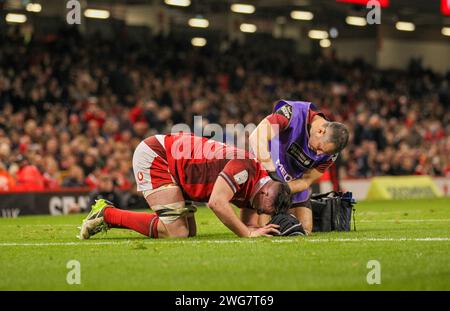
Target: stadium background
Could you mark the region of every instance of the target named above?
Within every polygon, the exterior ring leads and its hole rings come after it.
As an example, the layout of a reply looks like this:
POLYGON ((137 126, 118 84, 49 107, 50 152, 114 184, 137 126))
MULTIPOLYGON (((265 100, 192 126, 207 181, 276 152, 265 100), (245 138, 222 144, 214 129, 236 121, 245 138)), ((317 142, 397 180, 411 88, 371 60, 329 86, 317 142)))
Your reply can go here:
MULTIPOLYGON (((30 214, 64 214, 81 212, 88 207, 90 198, 102 191, 113 192, 123 208, 145 208, 145 202, 136 194, 131 166, 133 149, 143 138, 153 134, 169 132, 172 125, 179 123, 192 125, 194 116, 202 116, 204 124, 258 124, 269 112, 277 99, 307 100, 316 103, 328 117, 348 125, 351 135, 349 146, 340 155, 337 167, 342 188, 353 192, 358 199, 365 199, 373 186, 376 198, 380 198, 384 185, 398 180, 373 179, 379 176, 430 176, 423 184, 433 191, 424 193, 433 197, 448 195, 450 168, 450 18, 445 1, 391 0, 381 8, 381 25, 366 25, 365 17, 369 11, 366 6, 331 0, 244 1, 256 8, 252 14, 233 13, 229 8, 238 1, 191 0, 188 6, 174 6, 162 1, 81 1, 81 25, 67 25, 67 1, 0 0, 0 209, 4 218, 30 214), (89 18, 86 9, 101 9, 90 13, 104 18, 89 18), (414 31, 403 31, 412 26, 414 31)), ((400 182, 409 190, 398 195, 404 198, 421 196, 419 181, 410 177, 400 182)), ((416 200, 396 209, 395 201, 380 204, 392 204, 394 212, 404 216, 427 201, 416 200)), ((444 226, 448 199, 438 199, 430 210, 441 209, 444 226)), ((7 227, 21 224, 4 220, 5 243, 16 234, 7 227)), ((330 177, 327 173, 319 185, 322 192, 331 188, 330 177)), ((371 215, 384 212, 369 202, 371 215)), ((443 226, 438 236, 448 238, 448 229, 443 226)), ((34 219, 25 217, 24 227, 34 219)), ((16 288, 12 280, 5 288, 16 288)), ((448 258, 448 243, 443 258, 448 258)))

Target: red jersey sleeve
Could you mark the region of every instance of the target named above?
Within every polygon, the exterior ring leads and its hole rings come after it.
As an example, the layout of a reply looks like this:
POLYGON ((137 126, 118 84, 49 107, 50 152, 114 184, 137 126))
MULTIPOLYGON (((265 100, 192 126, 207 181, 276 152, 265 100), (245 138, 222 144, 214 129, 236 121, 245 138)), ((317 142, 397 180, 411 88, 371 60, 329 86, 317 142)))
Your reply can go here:
POLYGON ((269 121, 270 125, 278 125, 281 131, 287 128, 290 122, 292 115, 292 106, 286 103, 275 111, 275 112, 265 118, 269 121))
POLYGON ((336 160, 338 156, 338 154, 334 154, 330 159, 323 163, 322 163, 315 167, 315 169, 316 169, 322 173, 324 173, 336 160))
POLYGON ((250 183, 254 180, 255 176, 256 168, 256 162, 251 159, 233 159, 228 162, 223 169, 219 174, 228 184, 235 194, 244 188, 250 183))
POLYGON ((278 125, 280 129, 280 130, 284 130, 288 125, 289 124, 289 120, 285 117, 281 115, 274 113, 266 117, 266 120, 272 125, 278 125))

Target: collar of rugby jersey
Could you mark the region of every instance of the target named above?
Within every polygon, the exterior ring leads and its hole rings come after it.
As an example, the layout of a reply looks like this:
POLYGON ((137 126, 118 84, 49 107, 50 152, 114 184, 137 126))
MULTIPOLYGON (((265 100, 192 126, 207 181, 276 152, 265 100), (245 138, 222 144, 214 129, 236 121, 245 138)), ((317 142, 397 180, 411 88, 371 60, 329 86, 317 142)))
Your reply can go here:
POLYGON ((260 179, 255 186, 253 191, 251 195, 250 202, 251 207, 254 208, 253 203, 255 197, 259 190, 266 184, 271 180, 270 176, 267 176, 260 179))

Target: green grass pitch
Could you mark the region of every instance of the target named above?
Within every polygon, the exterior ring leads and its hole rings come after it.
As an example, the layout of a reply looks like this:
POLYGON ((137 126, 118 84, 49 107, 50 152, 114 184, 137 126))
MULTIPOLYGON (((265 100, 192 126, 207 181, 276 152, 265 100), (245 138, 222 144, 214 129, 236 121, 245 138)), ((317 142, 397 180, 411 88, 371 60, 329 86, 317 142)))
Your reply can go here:
POLYGON ((99 234, 86 241, 76 240, 77 227, 85 215, 20 217, 16 219, 0 219, 0 290, 264 290, 450 290, 450 198, 430 200, 371 202, 361 202, 357 205, 356 222, 358 231, 341 233, 317 233, 310 237, 241 239, 225 228, 209 209, 201 207, 197 213, 198 237, 186 239, 152 240, 130 231, 114 229, 105 234, 99 234), (68 273, 67 262, 74 259, 80 262, 81 285, 70 285, 65 281, 68 273), (381 285, 368 285, 366 278, 371 269, 366 267, 369 260, 377 260, 380 264, 381 285))

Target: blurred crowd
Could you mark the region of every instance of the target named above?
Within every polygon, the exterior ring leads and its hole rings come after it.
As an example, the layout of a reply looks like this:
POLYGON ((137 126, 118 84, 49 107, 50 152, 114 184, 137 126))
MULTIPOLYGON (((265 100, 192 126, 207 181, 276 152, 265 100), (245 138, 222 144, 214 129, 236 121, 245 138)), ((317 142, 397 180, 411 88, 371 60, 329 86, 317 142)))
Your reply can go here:
POLYGON ((434 176, 450 176, 450 74, 441 75, 422 67, 420 60, 413 60, 407 71, 377 70, 360 60, 349 63, 338 61, 332 53, 327 55, 300 56, 291 49, 277 49, 266 43, 242 45, 224 40, 220 44, 197 48, 191 47, 189 42, 168 37, 154 37, 136 42, 122 38, 110 41, 97 37, 84 38, 72 28, 26 42, 19 33, 10 28, 8 32, 0 35, 0 179, 0 190, 31 190, 88 187, 93 190, 103 188, 101 180, 107 177, 115 190, 135 192, 131 161, 135 146, 144 138, 152 134, 169 132, 174 124, 185 123, 192 126, 195 115, 203 116, 203 123, 234 124, 258 124, 271 110, 275 101, 281 99, 312 101, 330 118, 348 124, 351 134, 350 144, 340 156, 340 175, 345 178, 357 178, 384 175, 428 174, 434 176))

